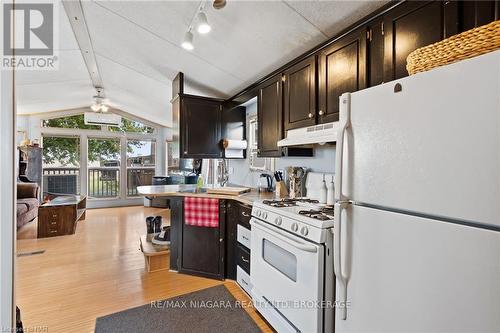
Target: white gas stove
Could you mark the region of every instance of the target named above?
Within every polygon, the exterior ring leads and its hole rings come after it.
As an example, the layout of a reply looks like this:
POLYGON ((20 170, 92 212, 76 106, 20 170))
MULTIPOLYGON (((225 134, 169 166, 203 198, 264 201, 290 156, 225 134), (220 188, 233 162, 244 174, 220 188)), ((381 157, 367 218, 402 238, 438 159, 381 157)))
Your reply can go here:
POLYGON ((251 264, 250 279, 253 286, 252 295, 256 308, 278 332, 333 332, 333 310, 334 290, 333 265, 333 207, 319 204, 316 200, 302 199, 264 200, 253 203, 251 223, 251 264))
POLYGON ((286 199, 266 200, 255 202, 253 206, 252 216, 285 230, 300 237, 307 239, 316 243, 324 243, 326 240, 326 235, 331 232, 327 229, 333 228, 334 220, 333 206, 328 206, 323 204, 319 204, 317 200, 313 200, 305 198, 297 199, 286 199))

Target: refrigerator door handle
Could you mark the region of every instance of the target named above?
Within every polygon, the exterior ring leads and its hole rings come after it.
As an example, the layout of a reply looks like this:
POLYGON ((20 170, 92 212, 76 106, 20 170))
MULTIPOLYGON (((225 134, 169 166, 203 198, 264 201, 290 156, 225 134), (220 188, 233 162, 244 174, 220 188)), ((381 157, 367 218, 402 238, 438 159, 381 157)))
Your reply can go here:
POLYGON ((342 235, 342 211, 352 203, 348 201, 340 201, 335 203, 334 210, 334 216, 335 216, 333 232, 334 234, 334 245, 333 249, 334 253, 333 257, 334 263, 334 271, 338 285, 339 294, 337 298, 339 307, 337 308, 340 312, 340 320, 346 320, 347 314, 346 302, 347 300, 347 282, 343 274, 342 269, 342 235))
POLYGON ((350 110, 351 98, 350 93, 344 93, 340 98, 339 102, 340 104, 339 108, 341 117, 340 122, 341 129, 338 135, 336 146, 337 151, 336 172, 335 196, 336 200, 348 200, 343 194, 343 189, 342 185, 343 181, 343 167, 344 145, 344 139, 347 128, 350 126, 350 110))

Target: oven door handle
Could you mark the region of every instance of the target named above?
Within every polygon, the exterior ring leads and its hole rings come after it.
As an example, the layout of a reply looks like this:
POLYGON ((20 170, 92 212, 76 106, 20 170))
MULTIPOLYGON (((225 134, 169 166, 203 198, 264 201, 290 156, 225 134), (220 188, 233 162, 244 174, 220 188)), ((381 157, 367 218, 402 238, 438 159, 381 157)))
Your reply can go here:
POLYGON ((254 219, 251 219, 250 223, 252 226, 262 230, 263 231, 268 233, 286 243, 298 249, 312 253, 316 253, 318 250, 316 246, 304 243, 297 240, 289 236, 280 234, 274 231, 268 227, 264 224, 254 219))

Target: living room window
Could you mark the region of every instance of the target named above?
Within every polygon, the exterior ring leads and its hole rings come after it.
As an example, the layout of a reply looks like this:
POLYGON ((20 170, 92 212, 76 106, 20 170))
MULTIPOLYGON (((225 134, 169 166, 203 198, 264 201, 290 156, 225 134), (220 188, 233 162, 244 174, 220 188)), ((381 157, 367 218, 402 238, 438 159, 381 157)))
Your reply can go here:
POLYGON ((84 118, 84 114, 76 114, 78 115, 73 115, 55 118, 46 119, 42 120, 41 126, 45 128, 62 128, 94 130, 101 130, 101 126, 97 125, 89 125, 85 124, 84 118))
POLYGON ((80 141, 79 137, 51 136, 43 136, 43 161, 42 165, 43 171, 43 195, 44 199, 48 195, 73 194, 80 194, 80 141))
POLYGON ((141 199, 137 191, 138 186, 152 184, 152 177, 156 174, 162 174, 166 172, 162 166, 166 158, 166 146, 165 133, 151 123, 122 116, 122 120, 120 126, 94 125, 86 125, 83 113, 65 113, 61 112, 46 118, 41 117, 32 119, 32 124, 38 124, 41 138, 41 145, 45 150, 43 188, 45 192, 56 192, 53 194, 76 194, 85 195, 89 198, 88 205, 92 207, 108 207, 114 199, 122 204, 139 203, 141 199))
POLYGON ((153 140, 143 140, 129 139, 127 142, 127 196, 138 196, 137 186, 148 185, 152 185, 152 178, 155 174, 156 160, 156 142, 153 140))
POLYGON ((116 138, 89 138, 87 143, 88 147, 87 151, 88 171, 88 185, 87 189, 89 198, 116 198, 120 196, 120 162, 121 158, 120 139, 116 138))

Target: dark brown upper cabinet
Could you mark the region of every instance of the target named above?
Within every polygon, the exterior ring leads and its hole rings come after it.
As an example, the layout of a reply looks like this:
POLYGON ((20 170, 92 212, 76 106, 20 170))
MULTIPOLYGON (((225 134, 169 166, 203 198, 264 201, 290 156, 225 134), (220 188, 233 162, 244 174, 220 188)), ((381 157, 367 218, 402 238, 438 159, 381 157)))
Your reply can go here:
POLYGON ((346 92, 353 92, 362 89, 366 87, 366 29, 361 29, 348 34, 320 52, 319 59, 319 91, 318 98, 319 102, 318 123, 330 122, 339 120, 339 97, 346 92))
POLYGON ((279 74, 261 84, 258 89, 258 153, 259 157, 280 157, 280 150, 276 143, 283 138, 282 126, 283 126, 282 116, 283 112, 282 105, 282 76, 279 74))
POLYGON ((487 1, 484 0, 480 1, 464 1, 460 3, 459 13, 462 17, 461 31, 464 31, 487 24, 493 21, 500 19, 500 1, 487 1))
POLYGON ((384 80, 386 82, 408 76, 406 65, 406 61, 407 57, 410 53, 418 48, 432 44, 454 34, 458 31, 457 23, 458 17, 457 13, 458 9, 457 3, 453 1, 433 1, 429 2, 415 1, 408 1, 398 6, 384 15, 384 39, 385 43, 384 80))
POLYGON ((366 34, 367 42, 366 54, 367 60, 367 86, 370 87, 384 83, 384 25, 383 18, 379 17, 369 23, 366 34))
MULTIPOLYGON (((239 106, 231 108, 227 106, 223 108, 222 115, 220 148, 222 149, 223 158, 229 158, 225 156, 225 151, 222 145, 222 139, 239 140, 246 140, 246 107, 242 106, 239 106)), ((246 149, 243 152, 243 157, 246 158, 246 149)))
POLYGON ((203 97, 185 95, 180 96, 180 154, 181 158, 218 158, 222 157, 222 151, 220 147, 221 131, 222 101, 203 97))
POLYGON ((315 55, 304 60, 284 71, 284 120, 285 130, 314 125, 316 122, 316 57, 315 55))

